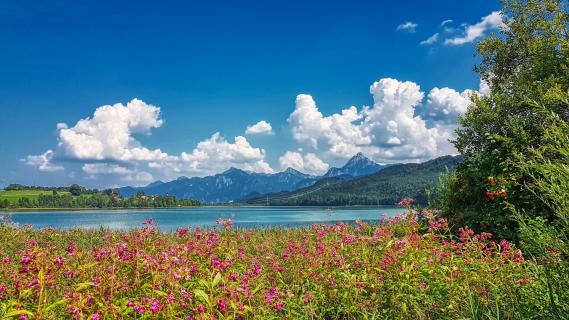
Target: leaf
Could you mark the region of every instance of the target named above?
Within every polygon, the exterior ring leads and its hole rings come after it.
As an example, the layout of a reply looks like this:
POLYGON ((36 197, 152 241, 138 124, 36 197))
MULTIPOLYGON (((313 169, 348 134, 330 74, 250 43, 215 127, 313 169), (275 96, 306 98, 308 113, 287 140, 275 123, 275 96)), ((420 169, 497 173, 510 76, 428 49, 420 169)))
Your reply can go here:
POLYGON ((163 297, 161 296, 166 296, 167 294, 166 292, 159 290, 154 290, 154 291, 158 296, 163 297))
POLYGON ((214 278, 212 282, 212 287, 218 286, 216 285, 222 280, 222 276, 221 273, 218 272, 214 278))
POLYGON ((208 288, 209 286, 209 282, 208 282, 204 279, 199 279, 198 283, 199 283, 201 287, 208 288))
POLYGON ((15 310, 5 314, 2 318, 2 320, 7 319, 11 319, 16 316, 23 315, 27 315, 31 317, 33 317, 33 313, 29 311, 25 310, 15 310))
POLYGON ((207 293, 200 289, 194 289, 194 295, 199 299, 203 301, 209 306, 210 306, 210 302, 207 293))
POLYGON ((84 283, 79 283, 76 287, 76 291, 80 291, 89 288, 95 284, 92 282, 82 282, 84 283))
POLYGON ((262 286, 264 285, 260 284, 250 293, 253 295, 261 289, 264 287, 262 286))
POLYGON ((61 299, 51 304, 43 309, 43 312, 47 312, 46 313, 50 311, 56 307, 60 305, 62 305, 66 303, 67 301, 67 299, 61 299))

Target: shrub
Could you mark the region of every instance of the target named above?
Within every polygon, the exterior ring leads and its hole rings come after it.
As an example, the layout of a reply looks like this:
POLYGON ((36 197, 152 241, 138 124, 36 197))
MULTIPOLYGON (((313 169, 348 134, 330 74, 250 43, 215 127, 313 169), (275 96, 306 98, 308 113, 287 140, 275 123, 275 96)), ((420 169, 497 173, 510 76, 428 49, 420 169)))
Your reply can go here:
POLYGON ((569 117, 569 49, 567 0, 506 0, 502 11, 506 27, 499 36, 491 35, 477 46, 482 62, 476 69, 489 85, 490 91, 487 96, 474 96, 472 105, 460 121, 461 127, 457 130, 458 136, 454 144, 467 160, 457 168, 455 176, 448 177, 445 191, 441 190, 437 203, 452 222, 458 225, 466 224, 478 231, 491 230, 499 237, 518 241, 518 221, 512 213, 512 208, 527 218, 541 217, 547 221, 553 221, 558 218, 551 205, 556 199, 542 189, 529 190, 538 178, 537 167, 522 166, 526 159, 532 158, 535 150, 548 150, 545 161, 567 165, 567 160, 554 150, 551 139, 547 137, 549 132, 565 128, 569 117))

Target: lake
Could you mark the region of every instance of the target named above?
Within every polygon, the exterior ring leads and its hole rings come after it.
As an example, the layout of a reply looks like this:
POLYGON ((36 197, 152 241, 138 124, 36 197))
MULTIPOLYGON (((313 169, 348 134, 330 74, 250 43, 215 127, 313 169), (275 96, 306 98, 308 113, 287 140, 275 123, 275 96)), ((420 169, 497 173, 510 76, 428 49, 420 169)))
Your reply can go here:
POLYGON ((180 227, 214 227, 218 218, 233 218, 235 228, 250 228, 276 226, 287 227, 294 227, 305 226, 317 223, 353 222, 357 219, 364 221, 376 221, 384 217, 390 217, 403 213, 404 209, 392 207, 357 208, 351 207, 334 208, 331 212, 326 208, 318 207, 201 207, 199 208, 153 209, 103 210, 56 211, 0 213, 0 215, 10 215, 12 220, 22 226, 28 224, 36 228, 52 227, 59 229, 67 229, 75 227, 90 228, 97 228, 102 227, 117 230, 126 230, 141 227, 144 221, 150 218, 157 224, 159 229, 163 231, 172 231, 180 227))

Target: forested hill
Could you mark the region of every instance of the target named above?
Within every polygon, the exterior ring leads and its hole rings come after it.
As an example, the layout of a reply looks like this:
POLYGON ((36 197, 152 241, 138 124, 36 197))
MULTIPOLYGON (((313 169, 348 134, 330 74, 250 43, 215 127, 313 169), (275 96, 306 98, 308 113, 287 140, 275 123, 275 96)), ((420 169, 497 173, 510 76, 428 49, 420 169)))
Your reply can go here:
POLYGON ((413 163, 393 165, 371 175, 352 180, 330 179, 324 179, 312 186, 285 193, 271 194, 248 200, 248 204, 291 205, 318 205, 327 206, 350 205, 392 205, 398 202, 404 197, 414 197, 418 203, 426 203, 427 199, 425 194, 426 190, 434 188, 438 182, 440 174, 449 170, 453 170, 464 158, 460 156, 444 156, 426 162, 417 164, 413 163))

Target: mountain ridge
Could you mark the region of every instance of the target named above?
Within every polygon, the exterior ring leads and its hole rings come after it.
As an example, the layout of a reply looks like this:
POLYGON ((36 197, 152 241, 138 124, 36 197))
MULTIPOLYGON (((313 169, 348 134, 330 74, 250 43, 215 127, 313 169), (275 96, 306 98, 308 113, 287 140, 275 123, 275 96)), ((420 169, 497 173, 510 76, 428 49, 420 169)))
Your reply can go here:
POLYGON ((328 176, 316 176, 304 173, 290 167, 281 172, 275 173, 259 173, 247 171, 233 167, 214 175, 203 177, 190 177, 181 176, 169 182, 155 181, 143 187, 135 187, 127 186, 119 189, 120 195, 131 196, 141 191, 148 195, 162 195, 169 194, 183 199, 188 198, 200 200, 205 203, 238 201, 244 199, 248 199, 262 194, 286 192, 309 186, 322 179, 334 177, 347 180, 352 179, 382 170, 382 166, 365 157, 361 152, 352 157, 342 168, 331 168, 327 171, 328 176))
POLYGON ((438 182, 440 174, 448 170, 452 170, 465 159, 461 156, 444 156, 421 163, 412 163, 392 165, 370 175, 348 180, 332 178, 324 178, 316 184, 288 192, 272 196, 268 195, 247 200, 246 204, 254 204, 269 203, 269 205, 320 205, 324 206, 337 205, 394 205, 403 198, 409 196, 415 198, 418 203, 425 204, 428 199, 426 190, 434 188, 438 182))
POLYGON ((196 199, 206 203, 217 202, 226 202, 241 199, 247 195, 255 191, 263 193, 270 191, 288 191, 311 184, 317 177, 302 173, 298 171, 294 172, 290 170, 272 174, 249 172, 236 168, 231 168, 223 172, 211 176, 201 177, 180 177, 172 181, 160 183, 152 183, 144 187, 132 187, 128 186, 119 189, 120 195, 129 196, 141 191, 148 195, 161 195, 168 194, 184 199, 196 199))

